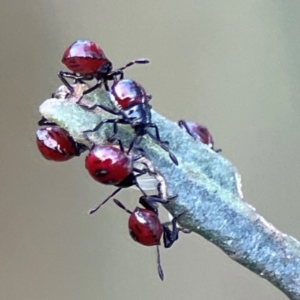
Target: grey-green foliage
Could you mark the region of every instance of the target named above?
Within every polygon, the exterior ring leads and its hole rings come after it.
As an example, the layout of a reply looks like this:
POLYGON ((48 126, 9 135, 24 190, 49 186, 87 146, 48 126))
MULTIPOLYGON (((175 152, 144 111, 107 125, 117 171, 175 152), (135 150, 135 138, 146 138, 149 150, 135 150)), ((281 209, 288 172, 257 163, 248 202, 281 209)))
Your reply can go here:
MULTIPOLYGON (((240 176, 234 166, 221 155, 216 153, 203 144, 195 141, 178 127, 177 124, 152 111, 153 122, 157 123, 162 139, 170 142, 170 148, 179 161, 179 166, 173 165, 167 153, 146 136, 141 140, 141 145, 145 151, 147 158, 151 160, 154 167, 165 179, 169 195, 178 195, 178 197, 165 207, 174 215, 186 212, 180 219, 181 225, 201 235, 219 247, 233 259, 269 281, 281 290, 292 299, 300 299, 300 243, 293 238, 280 232, 256 213, 254 208, 244 201, 240 188, 240 176)), ((71 100, 57 99, 48 99, 40 106, 40 112, 45 118, 58 124, 67 130, 77 142, 85 142, 81 131, 94 128, 101 120, 116 117, 99 110, 91 112, 83 109, 71 100)), ((87 96, 83 101, 85 104, 100 103, 108 106, 111 105, 108 95, 101 89, 87 96)), ((111 125, 105 125, 96 133, 89 136, 96 143, 103 143, 112 131, 111 125)), ((129 125, 121 125, 118 136, 127 144, 133 138, 133 132, 129 125)))

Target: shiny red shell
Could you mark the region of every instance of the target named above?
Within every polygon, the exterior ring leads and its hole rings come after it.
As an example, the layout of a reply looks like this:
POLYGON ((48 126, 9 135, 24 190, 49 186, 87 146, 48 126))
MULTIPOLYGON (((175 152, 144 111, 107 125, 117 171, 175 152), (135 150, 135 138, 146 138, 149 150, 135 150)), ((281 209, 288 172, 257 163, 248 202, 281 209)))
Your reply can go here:
POLYGON ((108 184, 115 185, 119 183, 125 179, 133 170, 133 160, 126 154, 116 147, 111 145, 95 145, 85 159, 85 166, 91 176, 97 181, 104 184, 108 184))
MULTIPOLYGON (((212 148, 213 148, 214 144, 214 141, 212 136, 209 131, 205 126, 192 121, 185 121, 185 123, 188 128, 189 132, 188 132, 194 139, 203 143, 206 144, 212 148)), ((183 127, 182 125, 181 128, 185 129, 184 125, 183 127)))
POLYGON ((106 57, 102 49, 98 45, 91 41, 85 40, 77 40, 66 49, 63 55, 62 59, 62 63, 65 64, 68 69, 75 73, 78 73, 82 75, 91 74, 98 72, 102 67, 105 64, 109 61, 106 57))
POLYGON ((163 228, 157 215, 153 212, 149 210, 137 207, 136 207, 130 216, 128 221, 129 231, 132 238, 137 242, 143 245, 148 246, 160 245, 160 240, 163 233, 163 228))
POLYGON ((145 89, 139 84, 135 81, 128 79, 123 79, 112 84, 111 89, 111 93, 113 97, 116 102, 122 109, 126 109, 130 107, 147 101, 147 95, 145 89))
POLYGON ((66 161, 78 155, 77 150, 76 144, 67 131, 63 129, 58 126, 52 126, 50 127, 46 127, 38 129, 36 133, 36 140, 37 146, 43 157, 49 160, 61 162, 62 161, 66 161))

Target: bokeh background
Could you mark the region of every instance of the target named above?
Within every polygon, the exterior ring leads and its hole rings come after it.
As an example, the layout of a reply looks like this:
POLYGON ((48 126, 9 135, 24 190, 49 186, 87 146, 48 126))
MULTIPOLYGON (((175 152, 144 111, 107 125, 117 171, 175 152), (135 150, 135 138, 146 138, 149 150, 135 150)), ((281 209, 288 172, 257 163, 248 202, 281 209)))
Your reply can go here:
MULTIPOLYGON (((0 124, 1 141, 0 162, 0 265, 1 269, 0 298, 4 300, 27 300, 162 299, 250 300, 287 299, 284 295, 267 282, 229 259, 218 248, 195 234, 184 236, 169 250, 161 249, 162 264, 165 272, 165 282, 160 282, 156 272, 156 258, 155 249, 143 247, 133 242, 128 234, 127 215, 110 203, 92 217, 85 213, 114 189, 102 186, 91 179, 84 168, 84 157, 64 163, 52 163, 43 159, 35 147, 35 132, 39 118, 38 107, 60 84, 56 74, 62 67, 60 60, 64 49, 73 41, 80 38, 90 39, 100 44, 117 67, 134 58, 146 57, 151 59, 151 65, 132 67, 126 73, 128 77, 138 79, 152 96, 155 109, 172 120, 189 119, 206 124, 213 134, 217 146, 223 149, 222 154, 234 163, 242 175, 245 199, 279 229, 300 239, 299 197, 300 103, 300 2, 296 0, 269 1, 251 0, 182 1, 178 0, 150 1, 85 0, 9 1, 2 0, 0 14, 0 124)), ((133 208, 140 193, 129 189, 118 196, 133 208)))

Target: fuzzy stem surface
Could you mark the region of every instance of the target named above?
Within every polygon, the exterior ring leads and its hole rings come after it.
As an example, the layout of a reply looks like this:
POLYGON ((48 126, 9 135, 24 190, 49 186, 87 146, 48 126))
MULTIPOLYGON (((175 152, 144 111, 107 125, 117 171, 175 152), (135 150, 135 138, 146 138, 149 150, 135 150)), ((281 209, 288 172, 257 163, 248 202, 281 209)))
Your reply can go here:
MULTIPOLYGON (((234 166, 220 154, 213 151, 205 145, 196 141, 185 132, 175 123, 167 119, 156 112, 152 111, 153 122, 157 124, 162 140, 169 142, 171 151, 175 154, 179 162, 179 167, 172 163, 167 153, 157 145, 147 136, 143 137, 140 145, 145 151, 146 156, 152 163, 154 167, 166 180, 168 195, 178 195, 178 197, 165 207, 174 216, 186 211, 179 221, 180 225, 202 236, 217 246, 232 259, 267 280, 293 300, 300 300, 300 243, 292 237, 279 231, 256 212, 256 210, 243 199, 240 176, 234 166)), ((91 111, 85 110, 75 103, 77 98, 61 99, 52 98, 45 101, 40 107, 40 113, 47 119, 56 123, 68 131, 76 142, 86 143, 82 133, 85 130, 92 129, 102 120, 116 117, 98 109, 91 111)), ((106 91, 98 90, 86 96, 82 101, 86 106, 98 103, 108 106, 112 106, 106 91)), ((113 127, 109 124, 105 124, 98 132, 88 135, 94 143, 105 143, 107 137, 111 135, 113 127)), ((129 125, 119 126, 118 136, 127 146, 133 137, 133 131, 129 125)))

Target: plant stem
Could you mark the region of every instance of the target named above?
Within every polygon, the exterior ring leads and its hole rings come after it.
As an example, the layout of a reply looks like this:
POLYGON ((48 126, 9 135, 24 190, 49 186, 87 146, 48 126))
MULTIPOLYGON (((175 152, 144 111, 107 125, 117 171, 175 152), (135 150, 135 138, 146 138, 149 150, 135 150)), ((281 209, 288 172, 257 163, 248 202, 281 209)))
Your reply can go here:
MULTIPOLYGON (((178 197, 165 207, 172 215, 177 215, 184 211, 187 211, 180 219, 179 224, 202 236, 216 245, 232 259, 254 272, 271 283, 290 298, 296 300, 300 300, 300 243, 292 237, 282 233, 256 213, 255 209, 244 201, 240 187, 240 176, 234 166, 221 155, 211 150, 205 145, 195 141, 173 122, 153 111, 152 114, 153 122, 157 124, 162 140, 170 142, 170 148, 179 161, 179 166, 174 165, 166 152, 157 145, 147 136, 143 137, 140 146, 145 150, 146 156, 152 163, 154 167, 165 179, 169 195, 178 195, 178 197)), ((115 118, 99 109, 92 112, 82 109, 72 99, 48 99, 40 107, 41 114, 47 119, 56 123, 68 131, 77 142, 86 143, 82 135, 82 131, 94 128, 102 119, 115 118)), ((86 104, 100 103, 104 105, 110 105, 106 92, 98 90, 82 100, 86 104)), ((105 143, 107 134, 112 132, 111 125, 106 124, 96 133, 89 136, 96 143, 105 143)), ((126 145, 133 137, 133 132, 129 125, 119 126, 119 137, 126 145)))

